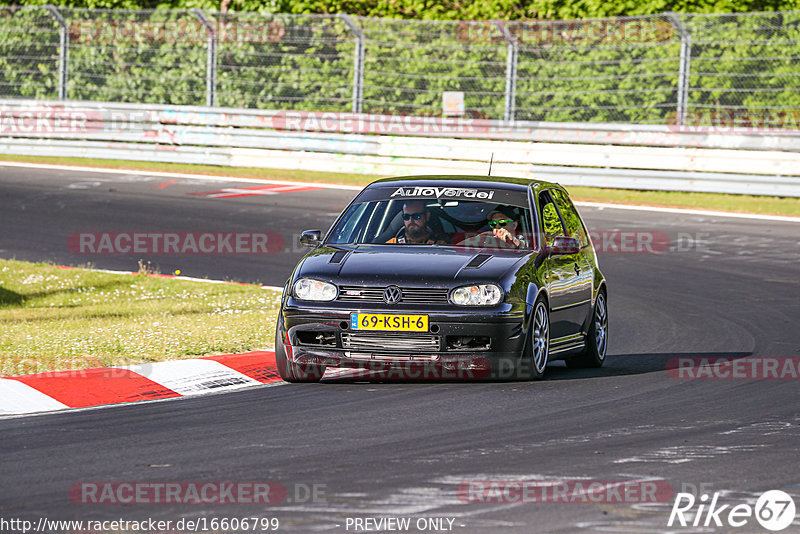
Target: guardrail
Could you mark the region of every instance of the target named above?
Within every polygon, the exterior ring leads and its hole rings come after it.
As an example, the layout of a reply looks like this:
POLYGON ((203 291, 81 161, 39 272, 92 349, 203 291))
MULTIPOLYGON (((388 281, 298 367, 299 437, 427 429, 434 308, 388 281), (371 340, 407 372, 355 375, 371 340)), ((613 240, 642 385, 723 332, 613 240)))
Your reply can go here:
POLYGON ((513 122, 467 119, 171 106, 107 103, 0 100, 0 153, 30 155, 69 156, 387 175, 412 174, 486 174, 490 157, 494 158, 493 173, 553 180, 563 184, 621 188, 735 193, 800 197, 800 132, 759 131, 737 128, 717 132, 710 128, 617 124, 513 122))

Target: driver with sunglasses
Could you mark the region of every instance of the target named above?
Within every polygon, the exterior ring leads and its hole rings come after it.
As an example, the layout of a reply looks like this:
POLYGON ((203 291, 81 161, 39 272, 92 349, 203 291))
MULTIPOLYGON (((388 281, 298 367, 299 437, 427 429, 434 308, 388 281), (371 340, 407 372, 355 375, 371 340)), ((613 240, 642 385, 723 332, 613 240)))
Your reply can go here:
POLYGON ((415 200, 411 200, 404 203, 403 208, 403 217, 404 227, 400 231, 397 236, 386 241, 387 244, 444 244, 447 242, 440 236, 436 236, 428 225, 430 214, 424 201, 415 200))
POLYGON ((496 239, 503 245, 509 248, 526 248, 525 237, 521 234, 517 233, 518 224, 508 212, 502 208, 498 207, 490 212, 487 216, 488 225, 491 229, 491 234, 488 231, 481 235, 492 236, 496 239))

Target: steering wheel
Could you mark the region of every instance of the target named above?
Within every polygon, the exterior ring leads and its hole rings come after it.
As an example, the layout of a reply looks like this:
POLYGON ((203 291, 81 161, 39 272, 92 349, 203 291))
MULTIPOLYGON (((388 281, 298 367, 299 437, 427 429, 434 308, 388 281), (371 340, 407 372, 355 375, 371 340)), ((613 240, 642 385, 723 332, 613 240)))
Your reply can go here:
POLYGON ((478 248, 501 249, 517 249, 512 242, 510 243, 496 237, 489 231, 467 238, 456 244, 459 246, 465 246, 478 248))

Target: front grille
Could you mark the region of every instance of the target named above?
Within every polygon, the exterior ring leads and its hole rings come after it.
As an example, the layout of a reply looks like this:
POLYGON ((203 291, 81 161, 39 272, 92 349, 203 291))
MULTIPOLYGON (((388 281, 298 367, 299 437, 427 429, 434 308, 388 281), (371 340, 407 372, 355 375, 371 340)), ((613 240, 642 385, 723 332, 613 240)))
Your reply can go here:
POLYGON ((402 288, 403 294, 402 302, 413 303, 439 303, 444 304, 448 303, 448 290, 446 289, 402 288))
MULTIPOLYGON (((411 288, 401 287, 403 296, 399 303, 416 304, 447 304, 449 289, 411 288)), ((386 287, 354 286, 341 286, 337 300, 341 301, 360 302, 384 302, 383 295, 386 287)))
POLYGON ((383 301, 383 293, 386 288, 379 287, 347 286, 341 286, 339 292, 338 300, 343 301, 383 301))
POLYGON ((440 336, 428 334, 412 334, 401 332, 377 332, 361 333, 346 332, 341 334, 343 348, 370 351, 399 351, 404 352, 421 351, 438 352, 440 345, 440 336))

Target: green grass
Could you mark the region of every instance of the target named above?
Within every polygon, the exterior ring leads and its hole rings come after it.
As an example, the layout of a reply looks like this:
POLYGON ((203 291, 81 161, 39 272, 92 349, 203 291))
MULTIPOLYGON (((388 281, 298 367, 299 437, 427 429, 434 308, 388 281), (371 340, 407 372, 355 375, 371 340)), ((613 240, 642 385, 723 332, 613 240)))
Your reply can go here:
MULTIPOLYGON (((704 193, 667 192, 596 188, 571 186, 567 188, 575 200, 637 205, 684 208, 694 208, 731 212, 790 216, 800 216, 800 198, 792 198, 704 193)), ((273 169, 220 167, 203 165, 142 162, 119 160, 104 160, 77 158, 0 155, 0 160, 53 164, 147 171, 186 173, 236 177, 325 183, 364 186, 378 177, 367 175, 273 169)))
POLYGON ((634 205, 685 208, 730 212, 771 215, 794 216, 800 216, 800 198, 782 197, 680 192, 646 191, 615 189, 604 189, 584 187, 570 186, 566 188, 574 200, 634 205))
POLYGON ((43 372, 172 360, 218 354, 273 349, 275 319, 280 301, 279 292, 249 285, 203 283, 148 276, 108 274, 84 269, 65 269, 42 263, 35 264, 10 260, 0 260, 0 377, 43 372))

